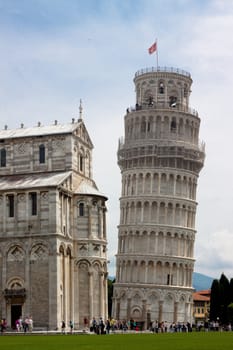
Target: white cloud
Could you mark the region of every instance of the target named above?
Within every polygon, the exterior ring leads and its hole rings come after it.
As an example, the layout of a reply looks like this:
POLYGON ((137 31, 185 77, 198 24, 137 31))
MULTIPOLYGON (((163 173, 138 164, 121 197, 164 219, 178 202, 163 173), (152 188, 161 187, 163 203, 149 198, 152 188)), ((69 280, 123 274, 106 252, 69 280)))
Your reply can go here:
POLYGON ((233 233, 226 230, 221 230, 223 231, 214 232, 199 239, 197 239, 196 256, 196 270, 219 279, 222 272, 231 279, 233 276, 233 260, 232 256, 233 248, 233 233))

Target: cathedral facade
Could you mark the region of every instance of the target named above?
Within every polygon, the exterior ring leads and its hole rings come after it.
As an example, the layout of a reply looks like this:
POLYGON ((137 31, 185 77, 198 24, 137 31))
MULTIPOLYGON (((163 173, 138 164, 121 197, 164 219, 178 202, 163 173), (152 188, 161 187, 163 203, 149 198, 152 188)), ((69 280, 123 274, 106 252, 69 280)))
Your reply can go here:
POLYGON ((133 320, 141 323, 142 327, 147 328, 152 321, 165 322, 192 322, 192 275, 194 267, 195 218, 197 205, 196 194, 198 176, 204 162, 204 144, 199 142, 199 133, 200 119, 197 112, 189 107, 192 80, 189 73, 179 69, 159 68, 144 69, 137 72, 134 79, 136 94, 136 101, 135 106, 127 109, 124 119, 125 137, 119 141, 118 156, 118 162, 122 176, 122 191, 120 201, 120 221, 118 235, 118 251, 116 257, 116 281, 114 285, 113 302, 113 317, 120 319, 133 320))
POLYGON ((32 316, 35 327, 45 327, 49 329, 60 329, 63 319, 67 326, 71 319, 76 328, 80 328, 94 317, 107 317, 107 273, 106 196, 100 193, 92 177, 92 143, 82 118, 82 108, 80 104, 80 115, 78 120, 73 119, 71 123, 59 124, 56 120, 54 125, 43 126, 39 123, 36 127, 26 128, 21 124, 21 128, 12 130, 7 129, 0 131, 0 318, 6 318, 8 325, 14 327, 16 320, 20 317, 32 316))

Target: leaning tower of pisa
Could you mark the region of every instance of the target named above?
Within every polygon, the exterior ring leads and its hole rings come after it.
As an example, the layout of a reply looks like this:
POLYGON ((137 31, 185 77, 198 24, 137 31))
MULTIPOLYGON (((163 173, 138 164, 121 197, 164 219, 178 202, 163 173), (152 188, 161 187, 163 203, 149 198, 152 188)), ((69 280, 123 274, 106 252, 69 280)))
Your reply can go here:
POLYGON ((148 327, 150 322, 156 320, 160 322, 192 322, 192 277, 194 266, 195 219, 197 206, 196 195, 198 176, 204 162, 204 144, 199 144, 199 133, 200 119, 197 112, 189 107, 192 80, 189 73, 179 69, 158 67, 138 71, 135 75, 134 81, 136 93, 136 99, 135 106, 128 108, 124 117, 125 137, 119 141, 118 156, 118 162, 122 176, 122 191, 120 201, 120 220, 118 236, 118 251, 116 257, 116 281, 114 286, 112 314, 114 318, 122 320, 133 320, 139 322, 144 329, 148 327))

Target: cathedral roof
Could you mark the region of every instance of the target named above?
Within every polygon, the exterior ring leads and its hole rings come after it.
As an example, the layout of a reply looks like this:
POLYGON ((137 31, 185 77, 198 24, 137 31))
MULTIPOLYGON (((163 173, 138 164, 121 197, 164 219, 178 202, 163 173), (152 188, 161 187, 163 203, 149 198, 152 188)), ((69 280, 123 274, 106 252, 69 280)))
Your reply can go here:
MULTIPOLYGON (((70 170, 69 172, 55 173, 48 173, 26 174, 14 175, 0 176, 0 190, 7 191, 12 191, 20 189, 38 188, 45 187, 60 186, 71 174, 70 170)), ((74 194, 91 195, 103 197, 107 199, 106 195, 105 195, 98 190, 94 182, 83 179, 78 187, 75 191, 74 194)))
POLYGON ((92 195, 99 196, 103 197, 107 199, 106 195, 105 195, 99 191, 93 182, 83 179, 75 192, 77 194, 92 195))
POLYGON ((57 186, 61 184, 71 173, 72 172, 63 172, 61 173, 41 173, 33 174, 15 175, 1 176, 0 179, 0 190, 11 190, 31 188, 46 187, 53 186, 57 186))
POLYGON ((8 129, 0 130, 0 139, 17 138, 23 137, 40 136, 56 134, 72 133, 80 124, 80 121, 74 121, 70 123, 63 124, 59 124, 56 120, 53 125, 48 125, 44 126, 39 123, 38 122, 38 126, 24 128, 23 125, 19 128, 15 129, 8 129))

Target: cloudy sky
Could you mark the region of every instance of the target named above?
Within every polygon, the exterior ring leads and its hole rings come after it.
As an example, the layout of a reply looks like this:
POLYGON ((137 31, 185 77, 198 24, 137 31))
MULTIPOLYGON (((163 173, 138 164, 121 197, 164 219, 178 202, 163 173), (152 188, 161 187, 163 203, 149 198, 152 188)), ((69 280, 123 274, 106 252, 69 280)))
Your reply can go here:
POLYGON ((117 251, 117 226, 119 222, 119 199, 121 188, 121 179, 116 156, 119 138, 123 135, 123 120, 126 108, 136 102, 133 82, 134 74, 139 69, 156 65, 156 55, 148 55, 148 47, 158 38, 159 65, 180 68, 190 72, 193 79, 191 106, 198 110, 201 121, 200 139, 206 142, 206 157, 205 166, 200 175, 197 198, 199 203, 196 223, 197 233, 195 247, 195 271, 219 278, 223 271, 230 279, 233 275, 233 84, 233 0, 43 0, 0 0, 0 128, 17 128, 22 122, 26 126, 34 126, 39 121, 45 124, 52 124, 55 119, 62 123, 69 122, 74 117, 78 117, 79 98, 83 100, 84 120, 94 144, 94 177, 100 190, 108 196, 108 212, 109 270, 110 276, 115 274, 115 255, 117 251))

